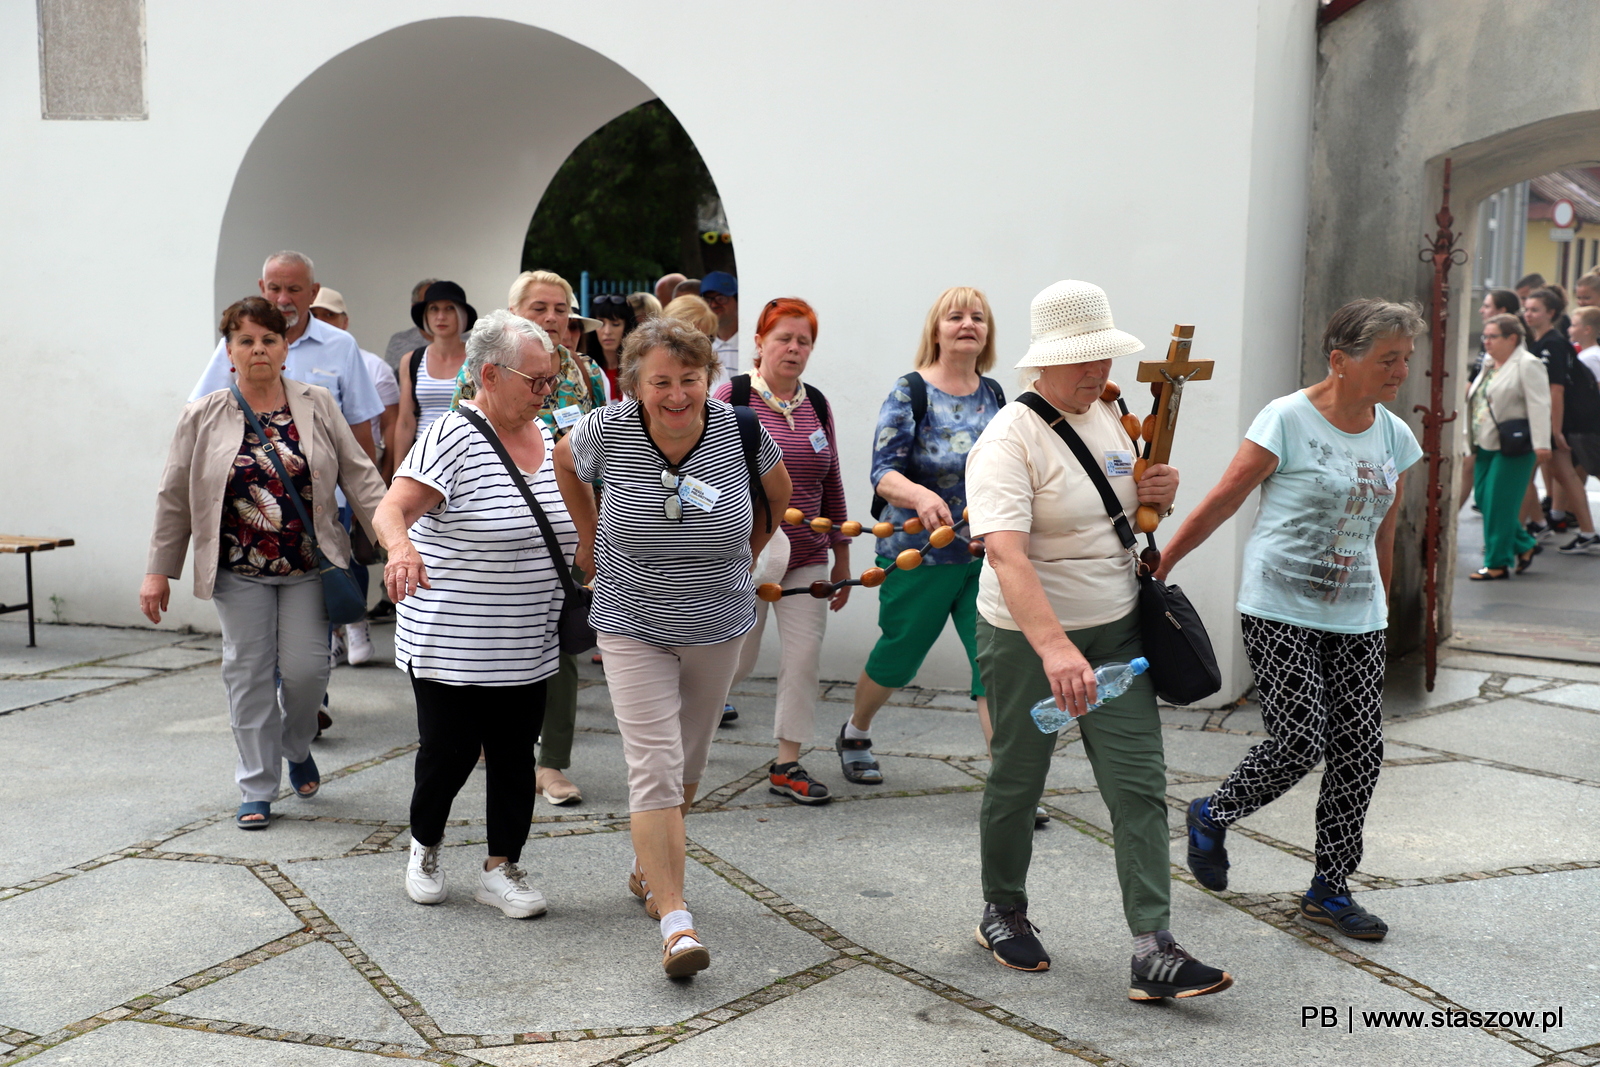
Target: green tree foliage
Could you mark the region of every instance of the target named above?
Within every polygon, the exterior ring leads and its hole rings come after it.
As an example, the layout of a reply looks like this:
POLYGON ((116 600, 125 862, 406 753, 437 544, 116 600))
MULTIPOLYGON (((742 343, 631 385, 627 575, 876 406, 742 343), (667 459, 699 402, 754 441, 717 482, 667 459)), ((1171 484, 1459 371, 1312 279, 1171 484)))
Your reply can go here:
POLYGON ((581 270, 607 279, 644 279, 675 271, 701 275, 702 257, 697 224, 699 206, 717 191, 706 166, 686 131, 660 100, 652 100, 618 116, 583 141, 566 160, 551 181, 528 227, 522 259, 523 269, 552 269, 576 285, 581 270))

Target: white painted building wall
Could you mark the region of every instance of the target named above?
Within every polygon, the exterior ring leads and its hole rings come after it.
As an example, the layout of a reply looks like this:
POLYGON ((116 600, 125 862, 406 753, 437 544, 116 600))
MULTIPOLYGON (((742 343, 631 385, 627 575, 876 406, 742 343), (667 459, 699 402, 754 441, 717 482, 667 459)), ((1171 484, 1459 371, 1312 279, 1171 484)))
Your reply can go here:
MULTIPOLYGON (((198 0, 150 0, 145 122, 41 121, 34 5, 0 5, 0 178, 3 287, 12 313, 0 352, 8 412, 0 424, 0 531, 76 537, 77 547, 39 561, 40 596, 62 596, 66 619, 134 625, 155 489, 176 415, 213 345, 216 311, 252 289, 264 254, 289 246, 316 259, 319 279, 345 293, 358 339, 375 352, 407 319, 408 286, 426 274, 459 280, 481 311, 498 305, 518 268, 524 230, 548 179, 577 142, 624 109, 658 95, 692 134, 715 178, 738 246, 748 332, 755 308, 773 295, 800 294, 817 306, 821 324, 811 377, 834 400, 853 514, 866 516, 869 443, 878 405, 894 377, 909 368, 924 311, 945 285, 976 284, 991 295, 1006 383, 1027 342, 1029 299, 1061 277, 1089 278, 1108 290, 1118 322, 1160 357, 1172 322, 1197 324, 1196 356, 1219 361, 1215 382, 1190 389, 1174 456, 1186 479, 1175 524, 1220 473, 1259 406, 1296 386, 1315 33, 1307 0, 1197 5, 1184 0, 855 4, 572 5, 530 0, 286 0, 260 11, 198 0)), ((1247 516, 1218 533, 1175 577, 1200 603, 1223 654, 1228 699, 1248 683, 1232 607, 1247 516)), ((823 676, 853 679, 876 632, 873 594, 862 590, 831 623, 823 676)), ((962 685, 962 656, 948 634, 918 681, 962 685)), ((171 623, 215 629, 212 607, 195 600, 176 582, 171 623)), ((1133 356, 1113 376, 1131 383, 1133 356)))

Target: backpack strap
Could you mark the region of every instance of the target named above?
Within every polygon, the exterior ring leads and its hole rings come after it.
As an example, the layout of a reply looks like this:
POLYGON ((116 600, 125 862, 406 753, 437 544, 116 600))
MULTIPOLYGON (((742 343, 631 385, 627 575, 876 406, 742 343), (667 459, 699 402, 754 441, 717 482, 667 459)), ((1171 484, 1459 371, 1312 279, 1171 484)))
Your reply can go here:
POLYGON ((986 377, 982 377, 981 382, 989 387, 997 397, 1001 407, 1006 406, 1007 400, 1004 390, 998 381, 994 379, 986 377))
POLYGON ((730 380, 731 392, 729 403, 736 407, 749 407, 752 394, 751 383, 751 376, 747 374, 734 375, 730 380))
POLYGON ((927 414, 928 406, 927 386, 924 378, 919 372, 913 371, 904 376, 907 383, 910 397, 913 426, 913 441, 920 431, 920 427, 927 414))
POLYGON ((425 345, 414 350, 410 357, 410 387, 415 416, 419 420, 423 414, 417 392, 419 374, 421 370, 427 346, 425 345))
POLYGON ((749 406, 735 406, 733 410, 737 423, 750 481, 750 488, 753 500, 759 500, 765 515, 766 530, 769 534, 773 528, 771 506, 763 486, 758 466, 761 428, 756 414, 749 406))

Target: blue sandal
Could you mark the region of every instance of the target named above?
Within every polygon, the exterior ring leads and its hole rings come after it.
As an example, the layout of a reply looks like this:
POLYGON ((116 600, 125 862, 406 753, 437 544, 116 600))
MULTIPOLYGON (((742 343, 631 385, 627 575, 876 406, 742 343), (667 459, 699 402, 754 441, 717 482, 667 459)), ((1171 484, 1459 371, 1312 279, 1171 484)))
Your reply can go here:
POLYGON ((1309 921, 1332 927, 1346 936, 1359 940, 1382 941, 1389 930, 1385 922, 1352 900, 1348 894, 1334 894, 1319 876, 1313 880, 1310 888, 1300 901, 1300 915, 1309 921))
POLYGON ((247 831, 254 831, 268 828, 270 821, 270 803, 266 801, 242 802, 236 814, 236 824, 239 829, 247 831), (262 818, 246 821, 246 816, 262 815, 262 818))
POLYGON ((1226 829, 1217 827, 1209 819, 1209 796, 1193 799, 1187 809, 1186 824, 1188 836, 1186 856, 1187 865, 1196 879, 1203 887, 1215 891, 1227 890, 1230 863, 1225 845, 1226 829))
POLYGON ((302 763, 288 762, 290 783, 300 799, 309 799, 315 796, 320 789, 320 774, 313 758, 309 755, 302 763), (312 787, 308 793, 302 787, 308 785, 312 787))

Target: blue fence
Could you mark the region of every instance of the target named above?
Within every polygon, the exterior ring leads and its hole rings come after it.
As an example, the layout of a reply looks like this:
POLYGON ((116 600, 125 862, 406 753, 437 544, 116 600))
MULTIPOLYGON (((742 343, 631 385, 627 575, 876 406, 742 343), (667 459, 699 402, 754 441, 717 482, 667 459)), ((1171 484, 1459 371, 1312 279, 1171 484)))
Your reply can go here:
POLYGON ((580 277, 579 298, 580 314, 588 318, 591 296, 602 294, 626 294, 638 291, 653 292, 653 282, 646 280, 605 280, 592 278, 588 271, 583 271, 580 277))

